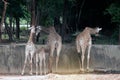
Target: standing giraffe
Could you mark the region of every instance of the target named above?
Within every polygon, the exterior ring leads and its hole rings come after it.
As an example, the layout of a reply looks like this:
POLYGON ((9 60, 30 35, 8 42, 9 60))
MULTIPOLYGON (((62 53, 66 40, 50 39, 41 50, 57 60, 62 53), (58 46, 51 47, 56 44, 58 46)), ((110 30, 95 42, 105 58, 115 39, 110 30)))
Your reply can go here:
POLYGON ((56 70, 57 70, 59 59, 60 52, 62 47, 62 40, 61 36, 57 33, 54 27, 50 27, 49 30, 48 40, 47 44, 50 50, 49 62, 49 66, 50 72, 52 72, 52 68, 53 58, 53 54, 56 48, 56 53, 57 51, 56 56, 56 70))
MULTIPOLYGON (((29 39, 25 47, 25 59, 23 69, 21 74, 22 74, 23 76, 24 72, 27 62, 27 60, 30 60, 30 64, 31 70, 30 68, 30 73, 32 76, 32 61, 34 54, 36 50, 35 45, 33 41, 33 37, 35 32, 35 26, 33 26, 29 29, 31 29, 29 39)), ((38 27, 38 29, 39 29, 39 28, 38 27)), ((41 30, 41 29, 40 28, 40 30, 41 30)))
POLYGON ((87 68, 89 71, 89 64, 90 56, 90 52, 92 44, 92 40, 91 35, 94 34, 95 34, 95 35, 99 33, 100 29, 101 30, 103 29, 98 27, 97 28, 93 28, 87 27, 78 35, 77 34, 76 40, 76 44, 77 52, 80 53, 80 50, 82 52, 81 57, 82 61, 81 59, 82 63, 81 66, 81 70, 84 71, 84 61, 85 55, 85 51, 88 50, 87 53, 87 68))
POLYGON ((46 55, 48 52, 48 50, 44 47, 42 47, 36 50, 36 76, 38 73, 38 64, 39 62, 40 70, 40 75, 42 75, 42 66, 44 68, 44 74, 46 74, 46 55), (41 65, 43 64, 44 66, 41 65))

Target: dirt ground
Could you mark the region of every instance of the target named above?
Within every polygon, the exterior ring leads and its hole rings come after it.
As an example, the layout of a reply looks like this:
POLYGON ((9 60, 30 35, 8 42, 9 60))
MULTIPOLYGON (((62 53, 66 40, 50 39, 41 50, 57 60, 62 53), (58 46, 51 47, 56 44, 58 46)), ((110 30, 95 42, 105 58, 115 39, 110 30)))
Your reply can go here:
POLYGON ((48 75, 43 75, 39 76, 41 75, 36 76, 36 75, 31 76, 27 75, 23 76, 19 75, 10 75, 12 76, 8 75, 2 75, 0 76, 0 80, 120 80, 120 74, 68 74, 64 75, 60 74, 46 74, 48 75))

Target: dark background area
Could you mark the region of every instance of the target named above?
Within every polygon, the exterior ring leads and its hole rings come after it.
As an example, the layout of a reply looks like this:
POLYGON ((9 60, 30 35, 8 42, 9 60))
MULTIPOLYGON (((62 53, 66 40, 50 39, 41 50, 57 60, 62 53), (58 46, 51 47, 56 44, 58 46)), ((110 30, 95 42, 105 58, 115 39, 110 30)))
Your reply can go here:
MULTIPOLYGON (((21 39, 20 35, 21 37, 20 21, 24 19, 25 21, 26 19, 27 23, 26 25, 32 25, 32 23, 36 23, 33 25, 38 26, 38 25, 47 26, 55 26, 56 29, 58 33, 62 36, 63 40, 63 42, 71 42, 76 38, 72 36, 72 35, 77 32, 81 32, 86 26, 93 27, 101 27, 103 28, 101 32, 100 31, 101 36, 98 38, 94 38, 102 41, 99 42, 98 40, 96 43, 107 44, 119 44, 120 40, 119 39, 119 28, 120 20, 115 22, 112 21, 112 17, 114 17, 114 15, 112 15, 109 13, 105 14, 106 10, 108 9, 111 4, 115 4, 119 5, 120 3, 120 1, 118 0, 59 0, 18 0, 4 0, 6 1, 10 4, 7 5, 6 15, 3 17, 5 17, 5 21, 8 26, 5 28, 7 33, 5 34, 10 34, 7 32, 11 32, 13 35, 9 35, 9 41, 14 41, 19 40, 21 39), (11 38, 15 33, 15 37, 10 39, 11 38), (14 25, 15 23, 16 27, 12 26, 13 23, 14 25), (101 40, 106 40, 105 42, 101 40), (8 20, 6 19, 7 17, 8 19, 8 20), (33 15, 34 12, 34 17, 33 15), (105 43, 100 43, 103 42, 105 43), (32 22, 33 21, 35 22, 32 22), (9 28, 11 29, 8 29, 9 28)), ((4 4, 1 0, 0 3, 0 20, 2 17, 2 13, 4 9, 4 4)), ((117 14, 119 14, 120 16, 120 14, 119 10, 117 14)), ((119 7, 120 7, 120 6, 116 6, 119 7)), ((25 34, 28 35, 30 34, 25 34)))

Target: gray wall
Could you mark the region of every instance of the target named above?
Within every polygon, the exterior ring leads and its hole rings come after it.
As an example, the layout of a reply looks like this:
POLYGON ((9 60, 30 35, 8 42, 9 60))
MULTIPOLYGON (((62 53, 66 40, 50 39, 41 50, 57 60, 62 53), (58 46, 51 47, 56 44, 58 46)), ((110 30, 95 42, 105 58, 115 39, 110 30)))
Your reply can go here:
MULTIPOLYGON (((95 69, 100 69, 115 70, 120 71, 120 46, 116 45, 93 45, 91 50, 90 67, 90 68, 95 69)), ((0 45, 0 72, 1 74, 8 73, 20 74, 21 72, 22 66, 23 68, 24 58, 25 46, 24 44, 20 45, 19 44, 15 45, 11 44, 9 45, 0 45)), ((60 55, 60 59, 59 63, 58 72, 74 72, 79 71, 79 67, 80 65, 78 61, 79 60, 78 58, 78 54, 76 50, 74 45, 66 44, 67 45, 63 45, 62 50, 60 55)), ((29 70, 29 64, 28 64, 25 70, 26 72, 27 74, 29 70)), ((35 47, 40 47, 44 45, 38 45, 35 47)), ((53 71, 54 69, 55 62, 54 62, 53 67, 53 71)), ((35 65, 35 61, 34 60, 33 65, 35 65)), ((33 68, 35 73, 35 66, 33 68)), ((48 65, 48 59, 46 61, 48 65)), ((47 55, 46 57, 48 58, 48 54, 45 55, 47 55)), ((85 66, 86 64, 86 59, 85 61, 85 66)), ((53 60, 55 61, 55 59, 53 60)))

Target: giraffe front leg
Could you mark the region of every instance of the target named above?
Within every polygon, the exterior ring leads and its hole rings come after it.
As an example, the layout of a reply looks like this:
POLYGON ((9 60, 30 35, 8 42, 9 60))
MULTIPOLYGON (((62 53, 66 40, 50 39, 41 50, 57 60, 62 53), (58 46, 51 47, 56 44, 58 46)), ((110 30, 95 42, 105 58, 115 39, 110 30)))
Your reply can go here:
POLYGON ((23 69, 21 75, 24 75, 24 71, 26 66, 27 60, 27 56, 25 56, 25 59, 23 69))

